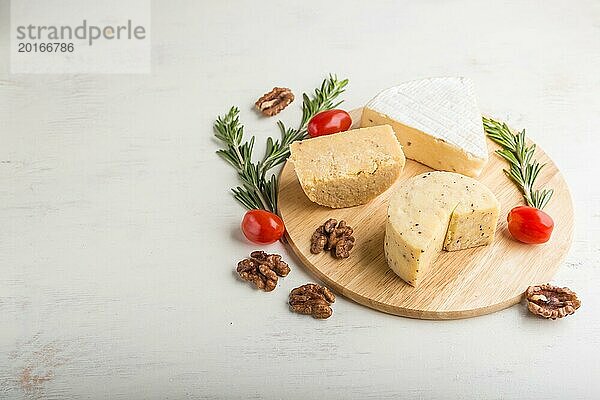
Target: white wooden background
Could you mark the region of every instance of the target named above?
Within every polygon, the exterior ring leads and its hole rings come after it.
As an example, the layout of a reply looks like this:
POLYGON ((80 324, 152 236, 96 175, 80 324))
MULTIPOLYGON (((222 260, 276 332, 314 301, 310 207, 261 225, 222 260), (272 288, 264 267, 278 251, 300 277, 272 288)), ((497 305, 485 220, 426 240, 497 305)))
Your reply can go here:
MULTIPOLYGON (((10 75, 8 67, 8 0, 0 0, 0 399, 193 399, 202 398, 451 399, 592 399, 600 397, 600 198, 598 158, 600 115, 600 3, 596 1, 517 0, 389 1, 155 1, 152 9, 152 75, 10 75), (438 75, 465 75, 475 80, 482 110, 526 130, 558 163, 571 187, 577 215, 573 248, 553 282, 576 289, 584 303, 577 315, 555 322, 530 317, 523 304, 491 315, 465 320, 439 322, 405 319, 379 313, 340 298, 332 318, 324 322, 287 312, 286 300, 290 289, 312 279, 280 243, 266 249, 284 254, 294 270, 272 294, 257 292, 234 276, 235 263, 256 247, 242 240, 238 226, 244 212, 226 191, 237 182, 232 170, 213 153, 212 122, 234 104, 241 106, 241 119, 262 144, 266 135, 276 135, 275 120, 259 118, 252 109, 253 100, 275 85, 290 86, 297 95, 316 86, 329 71, 350 79, 345 108, 359 107, 380 89, 405 80, 438 75)), ((279 116, 292 125, 299 120, 299 100, 279 116)))

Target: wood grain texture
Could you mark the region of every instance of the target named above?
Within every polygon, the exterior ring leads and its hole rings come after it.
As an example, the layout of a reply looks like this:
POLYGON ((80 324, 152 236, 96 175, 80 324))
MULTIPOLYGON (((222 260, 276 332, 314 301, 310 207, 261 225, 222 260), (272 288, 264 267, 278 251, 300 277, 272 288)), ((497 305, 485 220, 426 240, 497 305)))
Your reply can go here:
MULTIPOLYGON (((442 252, 416 288, 407 284, 388 267, 383 250, 388 200, 394 191, 395 186, 412 177, 433 169, 408 159, 403 172, 392 187, 372 201, 364 205, 342 209, 333 209, 311 202, 303 192, 290 161, 285 165, 280 176, 279 209, 286 226, 288 240, 293 250, 309 271, 341 294, 359 303, 380 311, 401 316, 424 319, 457 319, 483 315, 503 309, 519 302, 524 291, 529 285, 547 282, 552 278, 569 249, 572 241, 574 213, 568 186, 556 166, 538 145, 535 158, 546 165, 539 176, 536 184, 556 190, 546 210, 555 220, 555 228, 549 242, 543 245, 526 245, 513 240, 507 229, 506 216, 511 208, 522 203, 522 197, 516 186, 502 173, 507 163, 493 152, 499 147, 488 139, 489 161, 478 180, 491 189, 502 205, 495 240, 491 245, 453 252, 442 252), (356 244, 349 258, 341 260, 334 259, 326 252, 317 255, 310 253, 310 238, 316 228, 329 218, 343 219, 355 229, 356 244)), ((361 109, 352 111, 354 127, 359 124, 361 109)))

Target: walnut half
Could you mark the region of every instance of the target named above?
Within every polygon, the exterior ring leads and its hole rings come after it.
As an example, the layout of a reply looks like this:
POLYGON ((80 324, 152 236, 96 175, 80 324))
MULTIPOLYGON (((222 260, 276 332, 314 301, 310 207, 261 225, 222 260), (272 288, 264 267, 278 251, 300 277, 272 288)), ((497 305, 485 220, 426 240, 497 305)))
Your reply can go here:
POLYGON ((561 288, 547 284, 536 286, 530 286, 525 293, 528 304, 529 311, 539 316, 549 319, 561 318, 572 314, 581 306, 581 302, 577 297, 576 293, 567 288, 561 288))
POLYGON ((294 289, 290 292, 289 299, 289 304, 292 311, 302 314, 311 315, 317 319, 325 319, 330 317, 333 312, 330 306, 335 302, 335 295, 326 287, 317 284, 309 283, 294 289))
POLYGON ((311 238, 311 246, 310 250, 312 254, 317 254, 324 250, 330 251, 333 257, 338 258, 348 258, 350 250, 354 247, 355 239, 353 235, 353 229, 349 226, 347 226, 345 221, 343 220, 338 223, 334 218, 327 220, 324 224, 318 227, 313 234, 311 238))
POLYGON ((268 254, 262 251, 253 251, 249 257, 239 262, 237 268, 237 272, 242 280, 251 282, 259 289, 268 292, 274 290, 278 281, 278 276, 284 277, 288 275, 290 271, 289 265, 281 260, 281 256, 276 254, 268 254))
POLYGON ((265 94, 257 100, 255 104, 257 109, 265 116, 273 116, 277 114, 287 107, 294 99, 294 95, 289 88, 275 87, 269 92, 265 94))

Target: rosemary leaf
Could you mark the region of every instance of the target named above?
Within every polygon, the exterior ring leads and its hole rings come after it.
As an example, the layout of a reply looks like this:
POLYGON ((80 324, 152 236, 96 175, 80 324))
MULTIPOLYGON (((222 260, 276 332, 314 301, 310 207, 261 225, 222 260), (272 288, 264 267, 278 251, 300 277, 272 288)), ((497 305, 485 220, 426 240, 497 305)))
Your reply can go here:
POLYGON ((543 209, 548 203, 553 194, 553 189, 534 190, 534 184, 540 172, 545 165, 533 159, 536 145, 527 146, 525 129, 514 135, 506 124, 484 117, 483 122, 485 132, 490 139, 500 145, 503 148, 495 152, 509 163, 509 169, 504 170, 505 174, 519 187, 527 204, 532 207, 543 209))
POLYGON ((255 138, 251 137, 249 141, 243 142, 244 136, 244 127, 239 120, 239 109, 234 106, 224 115, 217 118, 214 125, 215 136, 223 145, 222 149, 217 150, 217 154, 231 165, 238 173, 242 185, 232 189, 234 198, 247 209, 263 209, 277 213, 277 201, 278 183, 276 174, 269 174, 273 168, 285 162, 289 156, 289 146, 292 142, 307 138, 307 125, 310 119, 319 112, 338 107, 343 101, 334 101, 344 92, 349 80, 338 80, 335 75, 329 75, 322 83, 320 87, 315 89, 312 96, 303 93, 302 118, 297 128, 286 127, 282 121, 276 122, 280 132, 280 139, 268 138, 264 155, 260 161, 252 162, 255 138))

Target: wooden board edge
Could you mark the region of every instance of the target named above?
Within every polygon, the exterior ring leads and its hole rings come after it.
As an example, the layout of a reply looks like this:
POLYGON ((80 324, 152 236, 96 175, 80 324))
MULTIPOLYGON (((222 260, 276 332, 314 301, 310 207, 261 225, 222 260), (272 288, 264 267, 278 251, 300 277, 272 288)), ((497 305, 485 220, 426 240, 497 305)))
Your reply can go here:
MULTIPOLYGON (((388 314, 416 319, 435 320, 453 320, 471 318, 485 315, 500 311, 520 303, 523 297, 524 292, 512 298, 500 303, 495 304, 491 306, 467 310, 445 311, 424 311, 391 306, 372 300, 352 291, 348 290, 341 286, 314 267, 310 261, 303 256, 301 252, 288 233, 286 231, 285 235, 286 241, 291 248, 293 254, 310 273, 335 292, 363 306, 377 310, 388 314)), ((568 253, 568 251, 559 259, 558 264, 562 264, 568 253)), ((572 243, 572 233, 567 247, 570 248, 572 243)))
MULTIPOLYGON (((294 255, 300 262, 315 277, 335 292, 363 306, 388 314, 416 319, 433 320, 453 320, 471 318, 486 315, 506 309, 521 302, 525 291, 514 297, 487 307, 479 307, 475 309, 443 311, 426 311, 390 306, 365 297, 347 289, 338 284, 317 269, 312 264, 302 253, 286 230, 285 238, 294 255)), ((565 246, 566 250, 562 255, 557 262, 558 268, 560 268, 571 249, 574 237, 574 224, 570 225, 568 241, 565 246)), ((568 185, 561 171, 556 167, 561 180, 565 183, 568 200, 568 204, 571 215, 575 216, 572 194, 568 185)), ((355 123, 354 116, 357 115, 359 120, 362 115, 363 106, 349 112, 353 118, 353 129, 355 123)), ((278 177, 279 179, 286 167, 293 168, 287 160, 279 172, 278 177)), ((280 190, 277 194, 279 204, 280 190)), ((279 208, 277 213, 281 214, 279 208)), ((547 282, 538 282, 541 284, 547 282)))

